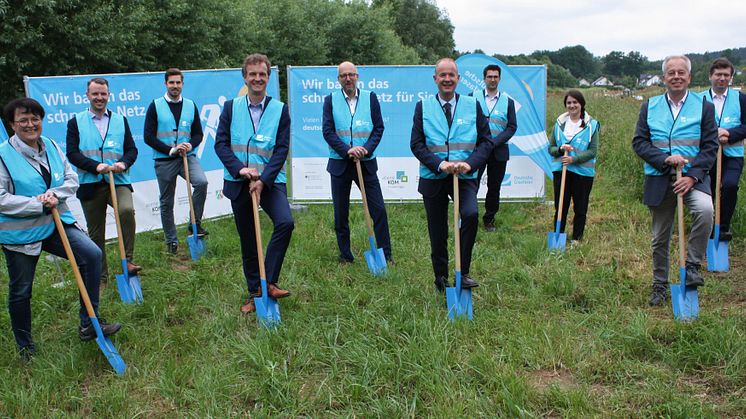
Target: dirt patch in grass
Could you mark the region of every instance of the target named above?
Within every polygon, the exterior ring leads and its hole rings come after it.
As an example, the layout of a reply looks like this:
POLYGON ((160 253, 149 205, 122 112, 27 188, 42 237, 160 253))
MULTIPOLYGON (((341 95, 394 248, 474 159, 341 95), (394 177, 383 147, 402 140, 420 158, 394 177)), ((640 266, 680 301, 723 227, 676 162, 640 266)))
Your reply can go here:
POLYGON ((558 369, 541 369, 529 373, 529 378, 534 387, 543 392, 552 385, 554 385, 563 390, 571 389, 577 386, 577 382, 570 371, 564 368, 558 369))

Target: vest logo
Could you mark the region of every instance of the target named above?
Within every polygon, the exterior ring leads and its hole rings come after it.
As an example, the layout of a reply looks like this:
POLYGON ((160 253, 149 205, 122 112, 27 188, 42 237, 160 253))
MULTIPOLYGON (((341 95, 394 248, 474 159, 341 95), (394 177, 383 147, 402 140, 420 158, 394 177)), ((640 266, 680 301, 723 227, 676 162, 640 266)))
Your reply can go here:
POLYGON ((366 126, 369 124, 365 121, 359 120, 357 120, 356 119, 355 124, 356 127, 366 126))
POLYGON ((681 121, 682 123, 686 123, 687 121, 687 117, 685 116, 681 116, 681 121))
POLYGON ((466 125, 467 123, 464 119, 460 118, 457 118, 455 121, 457 125, 466 125))
POLYGON ((261 142, 266 142, 270 140, 270 137, 260 134, 256 134, 255 139, 256 141, 261 142))
POLYGON ((725 116, 723 119, 723 122, 725 123, 729 123, 734 119, 729 116, 725 116))
POLYGON ((54 173, 54 178, 57 182, 58 181, 62 179, 62 175, 59 173, 54 173))
POLYGON ((182 126, 186 126, 185 127, 189 125, 187 121, 181 121, 182 126))
POLYGON ((115 142, 114 140, 110 140, 107 142, 107 146, 110 147, 115 147, 115 142))

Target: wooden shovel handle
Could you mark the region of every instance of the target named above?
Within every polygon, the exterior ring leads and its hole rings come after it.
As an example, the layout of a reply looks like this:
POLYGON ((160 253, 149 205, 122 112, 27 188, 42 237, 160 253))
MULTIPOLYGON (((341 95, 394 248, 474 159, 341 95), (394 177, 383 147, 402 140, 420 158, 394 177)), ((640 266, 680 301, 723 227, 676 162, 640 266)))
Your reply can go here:
POLYGON ((455 270, 460 273, 461 270, 460 238, 459 218, 460 214, 459 182, 459 177, 457 173, 452 174, 453 180, 453 188, 454 210, 454 225, 455 247, 455 270))
POLYGON ((188 161, 187 154, 183 152, 182 156, 183 160, 184 174, 187 186, 187 192, 190 211, 190 220, 191 224, 196 224, 196 217, 193 202, 192 191, 190 179, 188 161))
POLYGON ((373 230, 371 218, 369 210, 365 188, 363 175, 362 173, 361 164, 359 159, 355 159, 357 175, 358 175, 358 181, 363 203, 365 218, 369 236, 373 236, 373 230))
POLYGON ((715 225, 720 225, 720 218, 721 196, 722 167, 722 154, 723 148, 722 144, 719 144, 716 166, 716 188, 715 192, 716 196, 715 203, 715 225))
MULTIPOLYGON (((678 225, 679 247, 679 264, 681 268, 685 267, 686 255, 686 245, 684 225, 684 220, 683 197, 681 194, 677 194, 677 211, 678 225)), ((677 181, 681 179, 682 175, 682 171, 681 166, 677 166, 676 177, 677 181)))
MULTIPOLYGON (((562 167, 561 183, 560 187, 560 191, 558 207, 557 221, 562 221, 563 212, 563 208, 566 178, 567 166, 563 164, 562 167)), ((564 152, 564 157, 568 157, 568 152, 566 149, 564 152)))
POLYGON ((89 296, 78 267, 74 254, 72 250, 57 208, 56 207, 51 209, 55 224, 69 262, 73 271, 79 291, 89 317, 96 318, 89 296))
POLYGON ((118 203, 113 173, 110 170, 108 173, 109 182, 109 186, 113 210, 114 210, 115 222, 117 230, 118 244, 121 259, 125 259, 126 255, 123 241, 123 237, 118 207, 118 203))
POLYGON ((263 249, 261 230, 258 207, 259 195, 254 191, 251 195, 253 213, 256 243, 257 252, 259 269, 260 273, 260 278, 266 279, 265 272, 263 249))

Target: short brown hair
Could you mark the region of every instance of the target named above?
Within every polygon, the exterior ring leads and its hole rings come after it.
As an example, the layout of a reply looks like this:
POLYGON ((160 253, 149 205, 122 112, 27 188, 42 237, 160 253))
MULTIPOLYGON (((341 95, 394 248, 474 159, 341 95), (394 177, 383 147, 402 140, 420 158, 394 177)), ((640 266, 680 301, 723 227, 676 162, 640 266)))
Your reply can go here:
POLYGON ((177 68, 170 68, 166 70, 165 74, 164 81, 168 81, 168 78, 171 76, 177 75, 181 77, 181 81, 183 82, 183 73, 177 68))
POLYGON ((713 61, 712 65, 710 67, 709 74, 711 75, 716 71, 714 70, 729 68, 731 76, 733 76, 735 70, 733 65, 728 59, 724 57, 720 57, 713 61))
POLYGON ((266 66, 268 76, 271 72, 271 65, 269 60, 267 56, 263 54, 255 53, 247 56, 243 62, 242 71, 242 76, 246 78, 246 65, 252 65, 260 63, 264 63, 266 66))
POLYGON ((10 124, 16 121, 14 121, 16 109, 20 109, 22 113, 30 113, 41 118, 45 117, 45 111, 42 105, 37 101, 31 98, 25 97, 12 100, 4 107, 3 114, 6 119, 10 124))
POLYGON ((87 88, 93 83, 107 86, 108 89, 109 85, 108 82, 106 79, 99 77, 94 77, 89 80, 87 84, 87 88))

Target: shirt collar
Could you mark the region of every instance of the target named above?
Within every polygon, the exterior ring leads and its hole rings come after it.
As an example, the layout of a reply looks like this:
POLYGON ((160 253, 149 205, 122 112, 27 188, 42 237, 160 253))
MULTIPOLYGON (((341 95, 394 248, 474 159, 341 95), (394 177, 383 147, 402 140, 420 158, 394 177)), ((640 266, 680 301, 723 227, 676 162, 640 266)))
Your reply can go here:
POLYGON ((94 119, 101 119, 108 118, 110 113, 110 109, 109 111, 108 107, 100 118, 93 112, 92 112, 89 107, 88 111, 90 116, 94 119))
POLYGON ((168 94, 169 93, 165 93, 164 96, 165 100, 170 103, 178 103, 182 102, 183 98, 181 95, 179 96, 177 100, 172 100, 168 94))
POLYGON ((44 142, 40 138, 37 142, 36 147, 32 147, 27 144, 16 135, 15 134, 7 141, 20 153, 25 156, 32 157, 37 154, 44 153, 45 151, 45 146, 44 142))
POLYGON ((247 94, 247 100, 249 107, 263 109, 264 106, 268 98, 269 97, 265 95, 265 96, 262 101, 257 104, 252 104, 251 100, 250 99, 247 94))
POLYGON ((727 87, 726 89, 722 95, 717 95, 713 89, 710 89, 711 94, 713 98, 718 97, 716 96, 721 96, 724 98, 726 98, 728 94, 729 90, 727 87))
POLYGON ((457 102, 456 100, 457 96, 454 94, 453 98, 451 100, 447 101, 441 98, 439 94, 437 94, 437 97, 439 102, 442 108, 446 103, 450 103, 451 104, 451 108, 454 108, 455 107, 457 102))
POLYGON ((666 97, 669 104, 674 106, 679 107, 685 102, 689 94, 688 89, 685 94, 681 100, 678 103, 674 103, 672 99, 670 97, 667 91, 666 96, 666 97))
POLYGON ((359 92, 358 88, 357 90, 356 88, 355 94, 356 95, 352 97, 348 96, 347 92, 343 89, 342 90, 342 91, 346 99, 350 100, 357 99, 359 92))
POLYGON ((499 90, 497 90, 495 96, 491 97, 489 95, 487 90, 485 88, 484 93, 484 95, 486 99, 491 98, 493 98, 493 100, 499 98, 501 93, 499 90))

